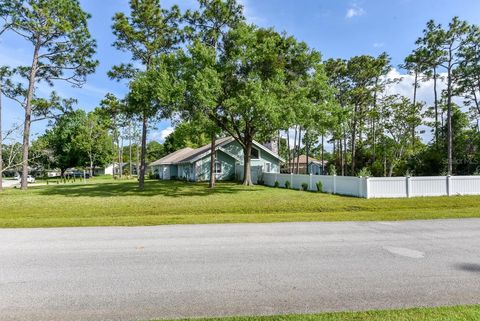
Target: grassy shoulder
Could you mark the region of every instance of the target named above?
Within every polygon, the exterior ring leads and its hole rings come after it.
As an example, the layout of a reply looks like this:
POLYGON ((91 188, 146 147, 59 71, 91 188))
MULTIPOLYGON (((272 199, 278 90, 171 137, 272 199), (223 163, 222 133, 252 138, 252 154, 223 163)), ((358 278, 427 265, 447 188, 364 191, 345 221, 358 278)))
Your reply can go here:
POLYGON ((248 317, 213 318, 207 319, 186 319, 182 321, 275 321, 476 321, 480 320, 480 305, 475 306, 461 306, 449 307, 427 308, 419 308, 399 310, 374 311, 358 312, 347 312, 329 313, 309 315, 262 316, 248 317))
POLYGON ((210 190, 205 183, 186 183, 174 181, 147 181, 145 192, 138 191, 136 180, 114 180, 110 178, 90 179, 85 185, 80 181, 65 184, 53 182, 47 185, 33 187, 25 192, 15 189, 8 189, 0 194, 0 227, 50 227, 73 226, 121 226, 210 223, 321 221, 367 221, 480 217, 480 196, 466 196, 399 199, 363 199, 333 195, 259 186, 247 187, 233 183, 219 183, 217 188, 210 190))

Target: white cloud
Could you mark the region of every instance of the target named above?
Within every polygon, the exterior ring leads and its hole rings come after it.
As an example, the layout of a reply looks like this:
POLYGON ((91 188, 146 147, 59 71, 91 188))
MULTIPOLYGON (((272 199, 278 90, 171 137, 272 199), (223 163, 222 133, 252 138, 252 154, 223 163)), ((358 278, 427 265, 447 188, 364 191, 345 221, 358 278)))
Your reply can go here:
MULTIPOLYGON (((401 74, 398 70, 394 68, 389 73, 387 76, 390 79, 401 79, 401 81, 397 83, 389 85, 387 88, 387 94, 397 94, 408 97, 411 99, 413 98, 413 93, 414 75, 406 74, 401 74)), ((430 106, 434 104, 434 82, 432 78, 428 80, 419 82, 419 88, 417 88, 417 101, 424 102, 430 106)), ((437 80, 437 87, 438 99, 440 97, 442 90, 446 88, 446 73, 440 73, 440 79, 437 80)))
POLYGON ((385 43, 381 42, 375 42, 374 44, 373 42, 373 47, 376 48, 380 48, 384 47, 385 43))
POLYGON ((243 6, 244 11, 243 12, 246 19, 249 23, 251 23, 259 25, 263 25, 267 24, 267 19, 257 14, 249 0, 238 0, 238 3, 243 6))
POLYGON ((174 127, 170 126, 167 127, 159 131, 156 131, 152 133, 150 139, 153 140, 158 141, 161 143, 163 143, 168 136, 174 131, 174 127))
POLYGON ((361 16, 365 14, 366 12, 364 9, 355 4, 348 8, 347 11, 345 18, 350 19, 357 16, 361 16))

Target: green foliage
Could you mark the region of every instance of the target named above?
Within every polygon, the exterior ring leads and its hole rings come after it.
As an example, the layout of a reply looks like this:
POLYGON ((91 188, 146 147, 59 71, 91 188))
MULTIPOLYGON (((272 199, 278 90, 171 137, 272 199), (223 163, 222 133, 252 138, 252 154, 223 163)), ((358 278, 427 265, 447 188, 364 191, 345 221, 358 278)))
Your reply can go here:
POLYGON ((176 83, 168 81, 166 77, 167 72, 174 68, 171 64, 173 60, 168 60, 168 54, 175 50, 181 39, 181 31, 179 27, 180 15, 178 7, 174 6, 169 10, 161 8, 159 0, 148 0, 142 1, 130 0, 130 16, 117 12, 113 18, 113 32, 116 37, 114 45, 117 49, 130 52, 134 61, 138 61, 144 66, 145 70, 141 72, 130 63, 115 66, 108 74, 113 79, 133 79, 130 83, 130 91, 127 98, 128 103, 125 112, 130 115, 134 115, 141 119, 142 124, 141 153, 139 179, 139 188, 143 191, 146 165, 147 135, 149 121, 158 117, 163 118, 169 117, 172 111, 169 107, 171 97, 174 95, 176 83))
POLYGON ((304 181, 301 185, 301 190, 306 191, 308 191, 309 184, 305 182, 304 181))
POLYGON ((371 177, 372 175, 369 168, 367 167, 362 168, 358 173, 357 176, 360 177, 371 177))
POLYGON ((330 164, 328 167, 328 171, 329 175, 337 175, 337 171, 335 166, 334 164, 330 164))
POLYGON ((147 144, 147 160, 149 163, 159 159, 170 153, 165 150, 165 146, 156 141, 152 141, 147 144))
POLYGON ((277 188, 281 185, 280 184, 278 180, 277 179, 274 183, 274 187, 277 188))
POLYGON ((78 147, 86 156, 85 163, 93 170, 94 167, 103 167, 112 162, 113 148, 112 138, 109 134, 108 127, 109 119, 99 110, 95 110, 95 111, 88 113, 84 123, 80 124, 80 127, 76 133, 75 142, 78 147))
POLYGON ((47 130, 43 137, 40 139, 44 139, 46 143, 46 147, 50 150, 53 157, 53 168, 61 168, 62 174, 68 168, 83 165, 86 157, 85 152, 81 149, 77 139, 77 135, 87 121, 87 114, 82 110, 78 110, 64 115, 58 119, 52 129, 47 130))
POLYGON ((171 153, 180 149, 188 147, 193 148, 197 148, 205 145, 209 143, 210 141, 209 137, 206 136, 205 130, 201 123, 193 122, 182 122, 176 126, 174 130, 171 134, 167 136, 163 145, 166 154, 171 153))
MULTIPOLYGON (((142 1, 130 0, 130 17, 121 12, 114 14, 112 29, 116 39, 113 45, 117 49, 130 52, 134 61, 138 61, 148 69, 153 65, 154 59, 176 47, 180 40, 181 33, 178 25, 180 16, 179 8, 175 6, 168 10, 161 7, 159 0, 146 0, 142 1)), ((115 66, 109 74, 111 78, 117 79, 132 78, 138 71, 131 63, 115 66)))
MULTIPOLYGON (((42 80, 52 85, 54 80, 62 79, 77 86, 84 84, 86 75, 94 72, 99 62, 93 58, 97 44, 91 37, 87 24, 90 15, 82 10, 77 0, 9 0, 0 2, 2 9, 0 15, 11 22, 10 28, 23 38, 31 43, 33 48, 42 49, 42 54, 37 56, 39 67, 32 80, 36 82, 42 80)), ((29 67, 20 67, 18 71, 22 76, 30 77, 29 67)))
POLYGON ((323 183, 320 181, 316 182, 317 193, 318 192, 323 192, 323 183))
POLYGON ((286 189, 290 189, 291 185, 291 184, 290 180, 286 180, 284 184, 284 186, 286 189))
POLYGON ((33 146, 33 151, 37 154, 39 154, 40 160, 46 168, 59 168, 63 171, 68 168, 77 166, 82 167, 99 167, 104 166, 111 162, 112 150, 112 141, 105 121, 96 110, 88 114, 82 110, 77 110, 61 116, 52 128, 47 130, 45 134, 37 139, 33 146))
MULTIPOLYGON (((27 189, 27 183, 26 179, 28 170, 30 135, 30 130, 33 114, 49 115, 49 111, 56 104, 50 104, 48 100, 36 96, 36 89, 39 82, 44 82, 53 87, 55 81, 60 80, 79 87, 85 83, 87 75, 93 73, 99 62, 93 58, 96 48, 96 42, 91 37, 87 24, 90 15, 82 10, 78 0, 9 0, 0 2, 0 17, 7 24, 0 28, 0 34, 7 29, 14 31, 15 35, 30 43, 32 47, 32 62, 26 66, 19 66, 14 69, 16 77, 24 80, 16 84, 11 81, 11 86, 7 87, 8 96, 20 104, 25 111, 23 138, 22 165, 22 189, 27 189)), ((50 101, 55 102, 56 95, 53 91, 50 101)))

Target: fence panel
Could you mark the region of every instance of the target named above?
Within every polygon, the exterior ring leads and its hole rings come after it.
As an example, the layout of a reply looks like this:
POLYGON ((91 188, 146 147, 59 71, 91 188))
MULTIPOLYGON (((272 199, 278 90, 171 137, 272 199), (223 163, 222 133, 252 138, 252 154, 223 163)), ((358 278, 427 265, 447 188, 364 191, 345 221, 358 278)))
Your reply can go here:
POLYGON ((476 195, 480 194, 480 176, 451 176, 450 179, 450 195, 476 195))
POLYGON ((302 182, 309 184, 309 190, 313 191, 317 191, 316 182, 322 182, 323 188, 323 192, 344 195, 368 198, 394 198, 417 197, 459 195, 480 195, 480 176, 453 176, 449 178, 445 176, 437 177, 399 177, 377 178, 366 178, 339 176, 305 175, 277 174, 278 173, 263 173, 263 178, 266 186, 274 186, 275 181, 278 181, 280 187, 285 187, 285 181, 291 182, 291 188, 296 189, 301 189, 302 182))
POLYGON ((357 177, 337 176, 336 177, 336 194, 347 195, 352 196, 363 197, 361 190, 362 189, 361 184, 363 184, 363 179, 357 177))
POLYGON ((410 196, 413 197, 438 196, 444 196, 448 195, 447 186, 447 177, 443 176, 439 177, 435 177, 412 177, 410 182, 411 186, 411 191, 410 196))
POLYGON ((312 185, 309 190, 315 191, 317 190, 316 183, 320 181, 322 184, 323 192, 329 193, 333 193, 334 191, 334 185, 333 181, 335 178, 335 176, 317 175, 312 175, 312 185))
POLYGON ((277 181, 276 174, 274 173, 263 173, 263 180, 265 185, 270 186, 274 186, 276 179, 277 181))
POLYGON ((390 177, 388 178, 368 178, 368 192, 370 198, 395 198, 408 197, 407 188, 407 177, 390 177))

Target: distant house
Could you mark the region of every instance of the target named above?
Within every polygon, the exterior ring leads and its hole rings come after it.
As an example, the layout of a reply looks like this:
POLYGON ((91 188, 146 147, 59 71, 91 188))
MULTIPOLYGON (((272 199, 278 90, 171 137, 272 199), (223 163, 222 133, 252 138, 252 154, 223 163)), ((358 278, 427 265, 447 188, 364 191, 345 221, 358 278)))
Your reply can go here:
MULTIPOLYGON (((95 176, 108 175, 119 175, 121 171, 122 175, 123 174, 130 170, 130 165, 128 162, 124 162, 119 165, 119 163, 114 163, 110 164, 105 167, 95 167, 93 170, 93 175, 95 176)), ((131 175, 138 175, 137 165, 136 163, 132 163, 132 171, 131 175)))
POLYGON ((56 169, 53 169, 49 170, 45 170, 45 172, 46 176, 50 178, 55 177, 60 177, 61 175, 61 170, 56 169))
MULTIPOLYGON (((210 177, 210 159, 211 145, 209 144, 196 149, 186 148, 176 151, 156 161, 149 164, 150 171, 159 179, 166 180, 178 178, 190 181, 207 181, 210 177)), ((215 174, 217 180, 229 180, 240 179, 243 174, 243 150, 239 143, 235 141, 233 137, 226 137, 217 140, 215 144, 216 155, 215 174)), ((252 157, 251 161, 252 171, 252 180, 255 182, 259 175, 263 172, 280 172, 280 163, 284 160, 266 147, 254 141, 252 149, 252 157)))
POLYGON ((297 160, 298 162, 298 174, 305 174, 310 173, 314 175, 326 175, 326 166, 327 162, 325 160, 322 167, 322 161, 316 159, 308 156, 308 173, 307 170, 307 155, 300 155, 299 157, 293 158, 291 162, 284 164, 283 169, 282 167, 282 172, 287 172, 287 173, 296 171, 297 167, 297 160))

